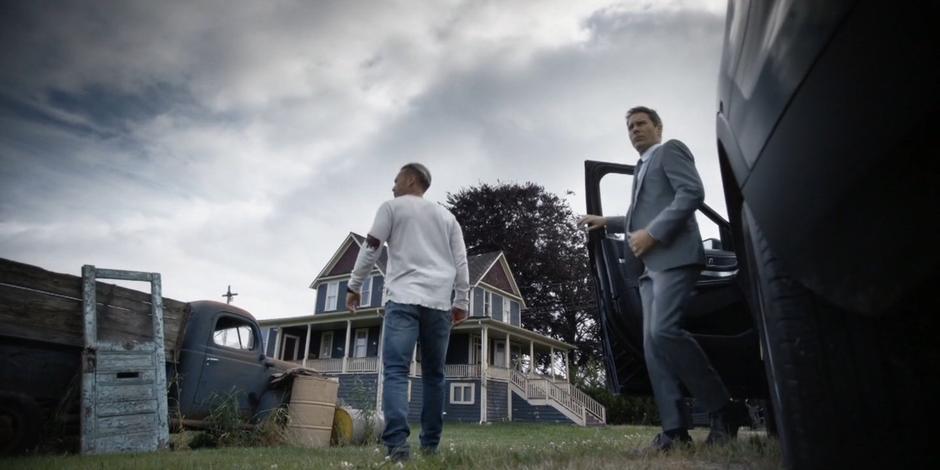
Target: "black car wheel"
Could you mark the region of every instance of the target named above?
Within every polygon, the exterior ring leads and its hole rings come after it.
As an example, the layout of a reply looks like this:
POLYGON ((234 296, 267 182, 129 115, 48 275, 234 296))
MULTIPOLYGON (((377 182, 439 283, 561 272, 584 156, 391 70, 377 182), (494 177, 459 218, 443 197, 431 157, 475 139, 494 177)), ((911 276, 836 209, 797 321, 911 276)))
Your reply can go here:
POLYGON ((937 323, 927 311, 895 311, 893 315, 867 317, 842 310, 826 302, 788 275, 782 263, 774 254, 746 204, 741 217, 754 315, 760 334, 774 415, 786 465, 793 468, 844 468, 848 465, 863 468, 923 463, 929 455, 927 445, 929 419, 925 417, 934 399, 928 391, 935 372, 936 346, 929 346, 932 342, 923 322, 937 323))
POLYGON ((0 392, 0 455, 6 455, 19 454, 30 450, 35 447, 39 440, 41 425, 41 414, 40 409, 36 402, 27 396, 18 393, 0 392))

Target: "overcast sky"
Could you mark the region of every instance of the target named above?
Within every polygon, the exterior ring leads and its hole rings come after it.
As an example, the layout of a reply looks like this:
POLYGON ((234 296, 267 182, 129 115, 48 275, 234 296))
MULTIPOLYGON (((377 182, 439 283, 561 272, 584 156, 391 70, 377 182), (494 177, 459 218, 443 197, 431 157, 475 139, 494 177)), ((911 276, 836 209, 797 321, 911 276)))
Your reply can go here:
POLYGON ((584 213, 583 160, 590 159, 635 163, 637 156, 627 140, 623 116, 627 107, 642 104, 657 108, 665 121, 665 138, 679 138, 691 147, 706 186, 706 202, 725 213, 713 135, 717 79, 725 1, 313 1, 166 1, 2 2, 0 9, 0 256, 77 276, 83 264, 162 273, 165 296, 185 301, 220 298, 229 283, 239 295, 233 302, 263 319, 312 313, 315 292, 307 288, 349 232, 367 233, 377 204, 391 197, 392 180, 399 166, 413 160, 427 164, 434 178, 427 198, 443 202, 446 193, 482 182, 536 182, 557 193, 576 192, 567 198, 576 212, 584 213))

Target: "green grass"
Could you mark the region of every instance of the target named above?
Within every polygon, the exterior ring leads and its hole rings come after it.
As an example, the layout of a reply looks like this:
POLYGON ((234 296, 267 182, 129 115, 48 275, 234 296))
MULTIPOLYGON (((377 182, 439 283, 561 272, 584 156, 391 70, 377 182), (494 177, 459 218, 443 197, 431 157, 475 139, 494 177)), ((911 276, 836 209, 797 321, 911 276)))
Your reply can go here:
MULTIPOLYGON (((743 431, 736 442, 724 447, 707 448, 701 444, 664 455, 644 455, 638 451, 646 446, 657 431, 655 427, 637 426, 614 426, 587 428, 562 425, 507 423, 490 425, 446 424, 439 456, 427 457, 416 455, 404 468, 433 469, 619 469, 624 468, 677 469, 681 468, 748 469, 780 468, 780 454, 776 441, 759 433, 743 431)), ((12 470, 23 468, 54 469, 198 469, 260 469, 279 470, 301 468, 363 469, 368 468, 400 468, 384 459, 384 448, 379 445, 321 449, 277 448, 233 448, 169 451, 147 454, 95 456, 43 456, 0 459, 0 468, 12 470)), ((704 440, 705 430, 694 430, 692 434, 698 444, 704 440)), ((417 448, 417 430, 413 429, 411 440, 413 448, 417 448)))

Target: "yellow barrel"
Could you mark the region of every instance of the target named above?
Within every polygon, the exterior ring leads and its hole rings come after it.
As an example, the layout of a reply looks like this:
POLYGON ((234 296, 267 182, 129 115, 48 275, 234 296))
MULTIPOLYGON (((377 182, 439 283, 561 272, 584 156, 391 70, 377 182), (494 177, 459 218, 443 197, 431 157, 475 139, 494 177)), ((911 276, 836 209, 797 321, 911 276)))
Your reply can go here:
POLYGON ((317 448, 328 447, 330 443, 336 401, 339 384, 337 379, 321 377, 298 375, 294 379, 289 406, 288 440, 292 445, 308 448, 317 448))
POLYGON ((380 439, 385 426, 384 415, 380 412, 376 411, 356 409, 345 406, 336 407, 333 424, 333 444, 340 445, 357 445, 366 444, 380 439))

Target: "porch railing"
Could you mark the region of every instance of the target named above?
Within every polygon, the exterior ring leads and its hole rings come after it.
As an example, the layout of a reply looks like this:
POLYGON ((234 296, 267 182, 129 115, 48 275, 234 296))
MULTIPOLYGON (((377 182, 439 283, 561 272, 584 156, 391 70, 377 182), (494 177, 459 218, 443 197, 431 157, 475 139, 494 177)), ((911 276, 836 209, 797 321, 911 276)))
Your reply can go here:
POLYGON ((322 372, 342 372, 343 358, 333 358, 329 359, 307 359, 307 367, 322 372))
POLYGON ((480 364, 447 364, 445 367, 445 377, 480 377, 480 364))
POLYGON ((378 357, 366 357, 364 358, 348 358, 347 368, 347 372, 374 372, 378 371, 378 357))

